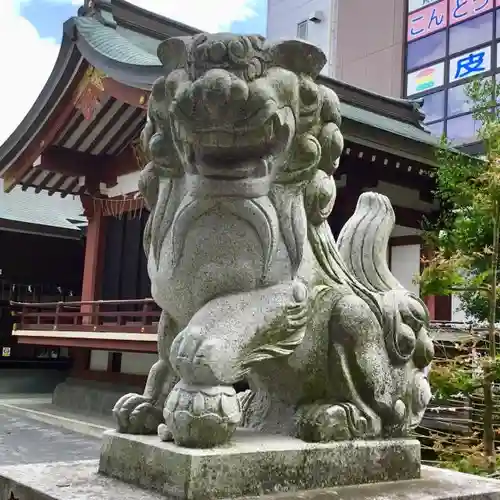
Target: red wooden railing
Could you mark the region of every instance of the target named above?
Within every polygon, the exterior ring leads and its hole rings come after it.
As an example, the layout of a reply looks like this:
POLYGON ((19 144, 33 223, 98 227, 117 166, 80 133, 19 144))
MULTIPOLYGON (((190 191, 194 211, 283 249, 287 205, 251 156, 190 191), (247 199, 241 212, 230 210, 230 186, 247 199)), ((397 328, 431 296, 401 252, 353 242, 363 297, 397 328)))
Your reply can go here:
POLYGON ((160 315, 160 311, 151 298, 135 300, 114 300, 67 302, 33 303, 10 302, 15 316, 15 330, 42 330, 65 331, 109 332, 132 333, 156 333, 160 315))
MULTIPOLYGON (((160 312, 152 298, 143 299, 60 302, 44 302, 38 303, 10 302, 15 315, 16 330, 45 330, 68 331, 119 332, 128 333, 156 333, 160 312)), ((465 323, 448 321, 432 321, 430 326, 432 330, 465 331, 471 327, 465 323)))

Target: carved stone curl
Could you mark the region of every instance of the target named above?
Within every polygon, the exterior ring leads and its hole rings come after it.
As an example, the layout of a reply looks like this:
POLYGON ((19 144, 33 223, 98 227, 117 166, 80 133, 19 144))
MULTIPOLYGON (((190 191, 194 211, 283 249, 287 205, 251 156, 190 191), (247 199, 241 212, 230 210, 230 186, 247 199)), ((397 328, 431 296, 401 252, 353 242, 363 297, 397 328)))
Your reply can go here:
POLYGON ((419 423, 431 395, 424 372, 434 353, 427 331, 428 313, 421 300, 404 289, 386 267, 387 242, 394 224, 394 214, 387 197, 365 192, 336 244, 327 221, 336 200, 335 174, 343 147, 339 99, 333 91, 314 82, 326 59, 320 49, 299 40, 269 43, 259 36, 215 35, 202 34, 189 38, 172 38, 160 44, 158 55, 166 71, 153 87, 143 139, 152 161, 142 171, 140 188, 151 211, 144 238, 153 296, 164 312, 159 328, 159 360, 151 370, 144 395, 125 395, 114 410, 121 432, 148 433, 158 426, 159 435, 182 446, 209 447, 228 442, 237 425, 319 441, 403 436, 419 423), (252 389, 237 396, 231 385, 246 377, 252 389))

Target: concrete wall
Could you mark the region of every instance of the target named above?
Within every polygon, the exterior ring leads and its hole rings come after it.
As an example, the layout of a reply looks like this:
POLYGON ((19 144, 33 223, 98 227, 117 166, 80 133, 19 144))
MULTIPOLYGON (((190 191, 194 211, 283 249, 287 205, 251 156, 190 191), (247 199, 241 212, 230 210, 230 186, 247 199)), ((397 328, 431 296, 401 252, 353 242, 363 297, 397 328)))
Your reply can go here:
POLYGON ((108 366, 108 351, 100 350, 92 350, 91 352, 89 369, 93 371, 106 371, 108 366))
POLYGON ((320 23, 308 21, 308 33, 307 40, 321 48, 327 56, 328 62, 322 72, 326 76, 335 76, 335 61, 337 22, 337 10, 338 0, 268 0, 267 37, 272 40, 287 39, 295 39, 297 35, 297 24, 308 20, 312 13, 319 11, 323 17, 320 23))
POLYGON ((416 276, 420 275, 420 260, 421 250, 420 245, 399 245, 391 247, 391 269, 393 274, 404 287, 411 292, 419 296, 419 285, 413 282, 416 276))
POLYGON ((397 97, 402 95, 403 86, 404 32, 405 0, 379 0, 375 1, 361 0, 268 0, 268 20, 267 35, 269 39, 292 38, 297 37, 297 24, 307 19, 315 11, 323 12, 323 20, 319 23, 308 22, 308 40, 322 48, 329 60, 323 74, 382 94, 397 97))
POLYGON ((158 359, 158 355, 151 353, 139 353, 123 352, 121 362, 121 372, 123 373, 139 375, 147 375, 151 367, 158 359))
POLYGON ((58 385, 53 394, 52 400, 53 404, 63 409, 71 410, 72 412, 109 417, 112 415, 112 410, 117 400, 125 394, 132 393, 142 393, 144 387, 138 387, 121 384, 114 384, 105 382, 89 381, 69 378, 58 385))
POLYGON ((402 95, 403 80, 404 28, 405 0, 379 0, 375 1, 359 0, 338 1, 338 23, 336 69, 336 77, 352 84, 386 95, 397 97, 402 95))
POLYGON ((66 370, 48 369, 30 369, 2 368, 0 371, 0 394, 49 394, 53 392, 56 386, 66 378, 67 374, 66 370))

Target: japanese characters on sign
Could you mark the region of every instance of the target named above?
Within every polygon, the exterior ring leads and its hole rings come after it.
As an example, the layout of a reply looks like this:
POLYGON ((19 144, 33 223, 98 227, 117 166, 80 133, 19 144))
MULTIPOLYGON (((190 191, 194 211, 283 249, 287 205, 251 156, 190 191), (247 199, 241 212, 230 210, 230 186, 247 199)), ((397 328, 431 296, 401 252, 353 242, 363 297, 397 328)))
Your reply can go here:
POLYGON ((494 0, 449 0, 449 24, 451 25, 481 14, 493 9, 494 5, 494 0))
POLYGON ((410 13, 415 11, 426 6, 436 3, 436 2, 440 0, 408 0, 408 12, 410 13))
POLYGON ((491 66, 491 47, 487 46, 451 59, 449 63, 449 79, 450 83, 463 79, 479 75, 490 70, 491 66))
POLYGON ((412 41, 444 28, 447 26, 447 5, 446 1, 441 1, 416 12, 412 13, 408 16, 408 25, 407 40, 412 41))
POLYGON ((419 70, 408 74, 407 81, 407 91, 406 96, 410 96, 442 86, 444 83, 444 62, 439 63, 419 70))
POLYGON ((500 7, 500 0, 443 0, 439 2, 435 0, 408 0, 408 21, 407 42, 415 40, 439 30, 482 14, 492 10, 495 6, 500 7))

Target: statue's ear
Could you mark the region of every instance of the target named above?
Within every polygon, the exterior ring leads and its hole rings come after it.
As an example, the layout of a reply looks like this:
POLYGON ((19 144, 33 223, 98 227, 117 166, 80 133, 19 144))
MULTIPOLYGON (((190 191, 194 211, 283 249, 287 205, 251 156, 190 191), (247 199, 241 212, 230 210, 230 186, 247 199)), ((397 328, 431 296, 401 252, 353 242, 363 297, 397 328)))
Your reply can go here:
POLYGON ((326 63, 326 56, 322 50, 314 45, 305 41, 297 40, 287 40, 276 42, 270 45, 269 50, 272 61, 277 65, 297 73, 303 73, 316 78, 326 63))
POLYGON ((185 37, 172 37, 160 43, 157 50, 157 55, 163 66, 167 74, 176 69, 184 68, 187 62, 188 54, 188 45, 186 42, 185 37))

